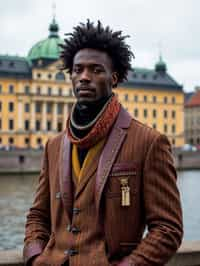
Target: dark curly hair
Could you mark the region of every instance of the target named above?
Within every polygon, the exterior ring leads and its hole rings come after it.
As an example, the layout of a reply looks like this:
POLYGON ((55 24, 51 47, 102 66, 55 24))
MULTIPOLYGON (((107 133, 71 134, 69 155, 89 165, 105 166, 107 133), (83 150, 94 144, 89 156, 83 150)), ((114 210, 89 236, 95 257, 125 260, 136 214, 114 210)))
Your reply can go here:
POLYGON ((130 36, 123 36, 121 31, 113 32, 108 25, 105 29, 99 20, 96 26, 89 19, 85 24, 81 23, 75 27, 73 32, 64 35, 70 36, 64 40, 64 44, 59 45, 62 47, 61 57, 63 64, 62 70, 67 69, 68 73, 72 73, 73 59, 76 53, 80 50, 86 48, 90 48, 95 49, 106 52, 111 58, 113 66, 113 70, 117 72, 118 78, 118 82, 123 82, 127 77, 128 70, 132 69, 131 68, 131 59, 134 56, 130 49, 130 46, 126 44, 124 40, 130 36))

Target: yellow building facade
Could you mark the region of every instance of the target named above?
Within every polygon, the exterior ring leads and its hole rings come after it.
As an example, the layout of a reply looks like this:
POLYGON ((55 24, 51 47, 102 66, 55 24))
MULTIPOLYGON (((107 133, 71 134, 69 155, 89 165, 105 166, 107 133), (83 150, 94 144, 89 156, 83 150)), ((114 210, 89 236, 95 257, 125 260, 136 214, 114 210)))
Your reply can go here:
POLYGON ((183 94, 178 92, 168 92, 160 90, 148 90, 139 87, 133 88, 120 87, 116 90, 119 100, 122 104, 129 112, 134 118, 138 120, 147 125, 156 129, 167 136, 171 142, 173 146, 178 147, 182 146, 184 143, 184 139, 183 134, 184 130, 183 117, 184 119, 183 108, 183 94))
MULTIPOLYGON (((72 88, 69 76, 66 72, 60 71, 59 50, 59 43, 63 42, 59 37, 58 32, 59 28, 54 18, 50 25, 48 38, 35 44, 31 49, 26 58, 10 56, 0 56, 0 147, 38 148, 44 146, 48 138, 52 137, 65 128, 67 117, 75 100, 72 93, 72 88)), ((127 82, 121 84, 114 90, 123 106, 126 108, 133 117, 167 135, 173 145, 177 147, 184 145, 184 119, 183 114, 184 98, 184 94, 181 86, 177 83, 167 74, 165 64, 161 59, 156 65, 154 70, 140 69, 137 68, 129 73, 127 82)))
MULTIPOLYGON (((14 146, 24 148, 29 147, 38 148, 44 145, 49 137, 52 137, 65 128, 66 119, 70 109, 74 101, 74 97, 72 95, 71 85, 68 75, 62 72, 58 71, 58 67, 59 61, 57 61, 45 68, 32 68, 32 79, 0 78, 0 85, 1 89, 0 98, 0 146, 14 146), (55 75, 60 75, 62 74, 62 80, 57 80, 55 75)), ((9 61, 12 58, 8 58, 9 61)))

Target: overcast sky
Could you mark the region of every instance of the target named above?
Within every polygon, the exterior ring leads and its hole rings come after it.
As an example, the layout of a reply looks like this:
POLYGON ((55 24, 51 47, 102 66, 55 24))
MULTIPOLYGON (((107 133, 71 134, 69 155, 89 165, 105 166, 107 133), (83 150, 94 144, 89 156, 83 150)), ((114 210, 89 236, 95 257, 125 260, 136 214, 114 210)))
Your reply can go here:
POLYGON ((56 5, 56 19, 60 27, 60 35, 63 39, 65 32, 70 32, 75 25, 80 21, 85 22, 88 17, 96 22, 99 18, 105 24, 109 25, 115 30, 123 30, 124 34, 131 35, 128 41, 135 55, 133 66, 138 67, 153 68, 159 56, 160 49, 164 60, 167 64, 169 74, 179 83, 183 85, 185 91, 189 91, 194 90, 194 87, 200 85, 200 0, 98 0, 29 0, 0 0, 0 54, 19 55, 26 56, 32 45, 48 36, 48 27, 53 15, 52 7, 54 2, 56 5))

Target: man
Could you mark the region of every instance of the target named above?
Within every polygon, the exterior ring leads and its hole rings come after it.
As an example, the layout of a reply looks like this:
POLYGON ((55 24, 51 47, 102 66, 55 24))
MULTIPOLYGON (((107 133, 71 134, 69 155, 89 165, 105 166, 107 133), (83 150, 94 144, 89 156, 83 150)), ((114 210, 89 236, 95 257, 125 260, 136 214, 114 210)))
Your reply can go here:
POLYGON ((96 26, 88 20, 86 24, 79 24, 64 42, 62 56, 65 68, 70 72, 74 93, 77 100, 67 121, 66 130, 56 137, 48 141, 45 149, 43 166, 39 180, 39 184, 33 206, 27 217, 24 253, 25 262, 29 265, 36 265, 105 266, 109 265, 126 266, 164 265, 172 256, 180 245, 182 237, 182 217, 179 194, 176 184, 176 174, 173 164, 170 145, 166 137, 154 130, 131 118, 118 101, 111 89, 126 78, 128 71, 131 67, 130 62, 133 55, 121 32, 114 32, 108 27, 104 28, 100 22, 96 26), (145 227, 147 227, 147 234, 143 236, 145 227))

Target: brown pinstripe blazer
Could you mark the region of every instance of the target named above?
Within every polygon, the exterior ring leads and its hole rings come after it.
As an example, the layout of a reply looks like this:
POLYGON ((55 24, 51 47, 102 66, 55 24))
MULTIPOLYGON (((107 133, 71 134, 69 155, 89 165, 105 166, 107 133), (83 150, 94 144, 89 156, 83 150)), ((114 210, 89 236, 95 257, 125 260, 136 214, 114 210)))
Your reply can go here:
MULTIPOLYGON (((182 214, 179 194, 176 183, 176 172, 174 168, 170 145, 168 140, 165 136, 133 119, 122 107, 105 145, 97 165, 93 165, 86 175, 96 178, 95 187, 95 202, 99 220, 103 223, 108 258, 113 258, 118 254, 124 254, 123 260, 118 265, 122 266, 135 265, 164 265, 176 251, 181 242, 183 233, 182 214), (131 205, 127 207, 121 207, 121 197, 119 177, 128 176, 131 196, 131 205), (146 225, 147 233, 143 239, 142 237, 146 225)), ((33 205, 27 217, 24 252, 25 263, 33 256, 42 253, 51 246, 55 246, 57 257, 52 265, 60 265, 64 258, 62 247, 66 239, 60 227, 67 225, 65 220, 72 215, 73 201, 71 174, 71 145, 64 132, 47 142, 45 150, 43 164, 39 180, 39 184, 33 205), (61 204, 57 204, 55 197, 60 190, 61 204), (52 229, 55 233, 53 244, 51 235, 52 229)), ((81 265, 87 265, 86 261, 81 265)))

